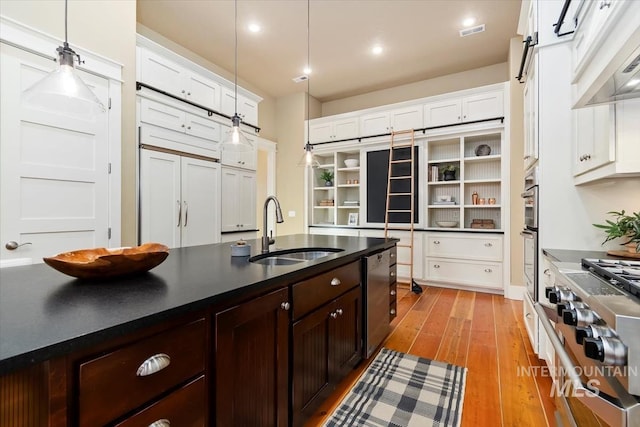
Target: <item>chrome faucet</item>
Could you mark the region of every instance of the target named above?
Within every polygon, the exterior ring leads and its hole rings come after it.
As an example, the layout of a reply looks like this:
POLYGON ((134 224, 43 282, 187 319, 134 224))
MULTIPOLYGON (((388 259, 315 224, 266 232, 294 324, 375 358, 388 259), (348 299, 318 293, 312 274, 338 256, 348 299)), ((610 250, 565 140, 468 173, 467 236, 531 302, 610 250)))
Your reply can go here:
POLYGON ((279 201, 275 196, 268 196, 265 201, 263 209, 263 226, 262 249, 262 253, 268 253, 270 245, 275 243, 275 240, 267 235, 267 209, 270 200, 274 201, 276 209, 276 223, 283 223, 284 221, 279 201))

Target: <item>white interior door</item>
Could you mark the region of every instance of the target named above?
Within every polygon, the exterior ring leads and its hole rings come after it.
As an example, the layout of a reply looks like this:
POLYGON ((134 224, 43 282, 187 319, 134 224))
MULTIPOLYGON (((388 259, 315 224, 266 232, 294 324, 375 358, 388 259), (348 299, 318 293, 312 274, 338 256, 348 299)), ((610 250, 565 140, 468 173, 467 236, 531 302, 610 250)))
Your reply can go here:
MULTIPOLYGON (((21 102, 22 92, 55 67, 55 63, 13 47, 2 44, 0 66, 0 159, 1 163, 0 182, 1 219, 0 224, 0 260, 4 263, 19 259, 41 262, 42 257, 76 249, 108 246, 109 208, 109 183, 108 168, 109 156, 108 113, 102 114, 90 121, 53 111, 26 108, 21 102), (5 244, 12 240, 19 244, 32 243, 13 250, 6 249, 5 244)), ((79 71, 81 77, 104 104, 108 104, 109 80, 79 71)))
POLYGON ((220 197, 220 168, 219 163, 186 157, 182 157, 181 161, 182 186, 181 184, 183 218, 182 225, 182 247, 216 243, 220 242, 220 217, 219 213, 220 197))
POLYGON ((161 152, 143 149, 140 153, 140 225, 141 243, 151 242, 162 243, 172 248, 181 246, 182 211, 182 203, 180 191, 181 176, 180 171, 181 165, 180 156, 161 152))

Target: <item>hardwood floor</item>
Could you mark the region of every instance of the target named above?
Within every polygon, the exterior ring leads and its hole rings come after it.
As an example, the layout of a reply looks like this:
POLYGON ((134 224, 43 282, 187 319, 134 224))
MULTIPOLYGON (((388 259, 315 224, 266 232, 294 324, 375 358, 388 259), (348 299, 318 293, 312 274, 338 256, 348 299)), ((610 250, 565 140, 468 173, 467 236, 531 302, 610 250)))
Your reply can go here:
MULTIPOLYGON (((462 418, 462 427, 502 426, 506 427, 555 426, 553 400, 549 397, 552 383, 550 377, 535 377, 517 374, 525 368, 545 365, 533 352, 522 319, 522 302, 507 299, 498 295, 433 287, 423 287, 424 291, 419 295, 410 292, 408 286, 398 288, 398 316, 392 324, 393 330, 383 345, 391 349, 423 357, 468 367, 462 418)), ((367 365, 368 361, 363 363, 346 378, 309 421, 307 427, 320 425, 333 410, 355 382, 367 365)))

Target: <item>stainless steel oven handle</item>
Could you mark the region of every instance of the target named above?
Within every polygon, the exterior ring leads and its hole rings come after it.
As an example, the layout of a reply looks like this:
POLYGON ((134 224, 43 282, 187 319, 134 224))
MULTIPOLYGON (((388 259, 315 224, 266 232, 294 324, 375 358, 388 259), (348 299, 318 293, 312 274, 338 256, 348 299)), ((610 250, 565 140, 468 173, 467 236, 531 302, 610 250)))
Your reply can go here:
POLYGON ((526 238, 533 239, 534 237, 534 233, 530 231, 528 231, 524 230, 520 232, 520 235, 526 238))

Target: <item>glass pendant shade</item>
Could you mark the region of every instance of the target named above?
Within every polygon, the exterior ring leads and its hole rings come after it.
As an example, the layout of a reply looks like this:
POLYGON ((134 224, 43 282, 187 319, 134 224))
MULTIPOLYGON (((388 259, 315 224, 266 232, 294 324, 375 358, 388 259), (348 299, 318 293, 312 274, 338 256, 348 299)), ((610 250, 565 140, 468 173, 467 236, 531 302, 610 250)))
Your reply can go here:
POLYGON ((65 41, 64 46, 58 47, 57 51, 59 55, 59 67, 24 91, 22 100, 25 105, 31 108, 42 109, 83 117, 91 117, 106 111, 105 107, 86 84, 81 80, 76 71, 74 59, 76 54, 65 41))
POLYGON ((313 153, 313 147, 308 141, 305 146, 305 152, 302 156, 298 163, 298 167, 315 168, 321 166, 313 153))
POLYGON ((226 134, 223 140, 221 147, 222 151, 233 152, 248 152, 254 150, 254 146, 246 137, 240 129, 241 118, 236 114, 232 118, 232 126, 226 134))

